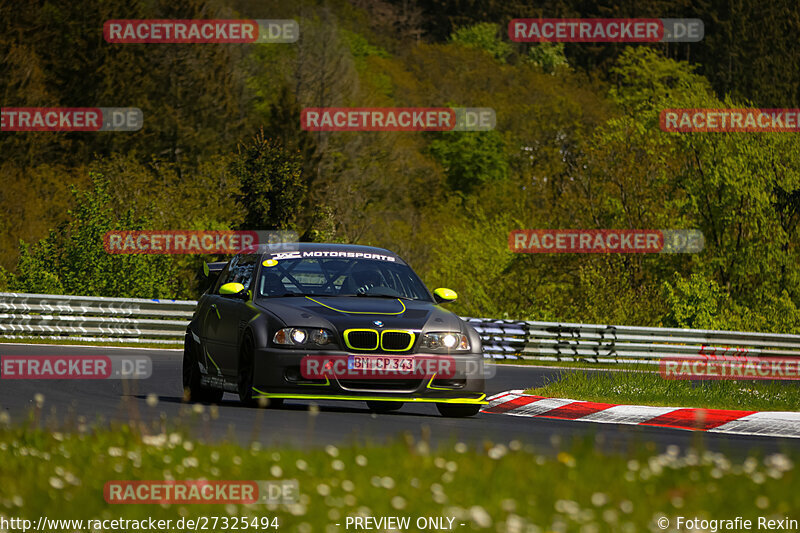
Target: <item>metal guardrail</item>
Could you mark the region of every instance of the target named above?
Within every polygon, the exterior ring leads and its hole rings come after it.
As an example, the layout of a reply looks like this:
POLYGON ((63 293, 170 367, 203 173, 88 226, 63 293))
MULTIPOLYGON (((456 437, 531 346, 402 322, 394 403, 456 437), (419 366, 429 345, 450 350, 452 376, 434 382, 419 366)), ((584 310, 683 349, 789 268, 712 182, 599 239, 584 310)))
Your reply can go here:
POLYGON ((465 318, 481 335, 485 357, 496 359, 535 359, 549 361, 587 361, 605 363, 631 362, 657 364, 663 357, 687 358, 716 356, 737 357, 756 357, 761 356, 784 357, 800 357, 800 335, 672 328, 625 326, 465 318))
POLYGON ((157 300, 56 295, 0 293, 0 338, 28 338, 159 344, 171 344, 182 343, 186 327, 196 306, 196 301, 172 300, 157 300))
MULTIPOLYGON (((569 361, 658 363, 662 357, 727 356, 800 356, 800 335, 664 328, 505 320, 463 317, 480 334, 484 345, 484 357, 491 359, 528 359, 550 361, 569 361)), ((0 338, 27 338, 159 344, 180 344, 197 302, 186 300, 158 300, 6 293, 0 293, 0 338)))

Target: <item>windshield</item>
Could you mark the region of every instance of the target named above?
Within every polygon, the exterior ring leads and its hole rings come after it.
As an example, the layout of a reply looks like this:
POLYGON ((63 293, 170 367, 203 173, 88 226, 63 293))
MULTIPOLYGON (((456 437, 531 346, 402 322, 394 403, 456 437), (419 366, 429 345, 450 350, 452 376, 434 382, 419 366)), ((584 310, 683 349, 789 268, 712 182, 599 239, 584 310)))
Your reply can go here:
POLYGON ((364 259, 297 258, 277 261, 266 261, 261 271, 258 284, 258 295, 264 297, 278 297, 299 295, 318 296, 344 296, 389 297, 431 301, 429 292, 411 268, 404 264, 364 259))

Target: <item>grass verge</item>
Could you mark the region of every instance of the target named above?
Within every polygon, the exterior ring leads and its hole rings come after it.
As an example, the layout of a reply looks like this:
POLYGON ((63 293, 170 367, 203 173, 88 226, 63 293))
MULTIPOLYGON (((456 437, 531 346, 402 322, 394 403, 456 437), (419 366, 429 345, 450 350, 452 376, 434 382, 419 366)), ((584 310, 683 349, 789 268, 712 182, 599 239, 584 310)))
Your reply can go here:
POLYGON ((525 393, 542 396, 565 398, 606 403, 747 410, 762 411, 800 411, 800 387, 797 382, 712 380, 702 381, 666 380, 659 373, 637 372, 618 372, 604 373, 582 372, 565 372, 542 387, 527 389, 525 393))
POLYGON ((648 445, 634 446, 623 454, 602 455, 590 439, 556 455, 542 455, 514 440, 506 445, 486 443, 477 450, 459 442, 433 450, 427 441, 401 440, 390 445, 374 446, 353 445, 304 450, 202 443, 177 430, 144 437, 126 425, 109 429, 55 432, 19 427, 0 428, 0 452, 4 460, 0 475, 0 516, 25 518, 36 521, 40 515, 53 519, 173 519, 204 516, 277 517, 282 530, 313 532, 342 531, 347 516, 449 517, 455 518, 454 529, 493 531, 653 531, 662 516, 674 523, 677 516, 729 519, 739 516, 756 521, 759 516, 787 517, 800 508, 800 478, 796 465, 800 457, 797 451, 731 459, 720 453, 690 450, 681 454, 676 446, 660 454, 648 445), (250 505, 108 505, 103 498, 103 487, 108 480, 202 479, 233 480, 298 479, 300 500, 289 506, 250 505))

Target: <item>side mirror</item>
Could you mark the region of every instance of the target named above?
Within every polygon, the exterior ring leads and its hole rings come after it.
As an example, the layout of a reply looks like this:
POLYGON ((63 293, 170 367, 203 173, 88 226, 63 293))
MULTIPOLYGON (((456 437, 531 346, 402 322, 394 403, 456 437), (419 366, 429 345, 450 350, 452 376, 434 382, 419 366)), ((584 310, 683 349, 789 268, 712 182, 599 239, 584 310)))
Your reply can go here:
POLYGON ((434 290, 434 298, 437 303, 446 303, 454 301, 457 299, 457 293, 451 289, 447 288, 438 288, 434 290))
POLYGON ((246 296, 245 288, 243 284, 239 283, 231 282, 233 283, 226 283, 221 286, 219 290, 219 295, 230 296, 246 296))

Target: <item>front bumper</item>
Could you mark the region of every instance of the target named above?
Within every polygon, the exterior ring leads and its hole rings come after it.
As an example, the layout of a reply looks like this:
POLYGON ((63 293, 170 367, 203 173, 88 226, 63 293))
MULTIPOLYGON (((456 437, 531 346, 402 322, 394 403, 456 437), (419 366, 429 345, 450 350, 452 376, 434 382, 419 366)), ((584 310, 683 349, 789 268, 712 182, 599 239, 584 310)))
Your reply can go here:
POLYGON ((302 359, 307 355, 342 357, 351 355, 419 357, 430 358, 442 357, 435 354, 354 354, 350 352, 327 351, 320 352, 283 349, 263 348, 256 350, 253 398, 382 401, 419 402, 473 404, 485 404, 483 368, 483 354, 452 354, 445 356, 455 361, 455 373, 444 378, 438 378, 434 375, 393 379, 385 377, 378 379, 347 379, 331 376, 324 379, 304 379, 300 371, 302 359))

